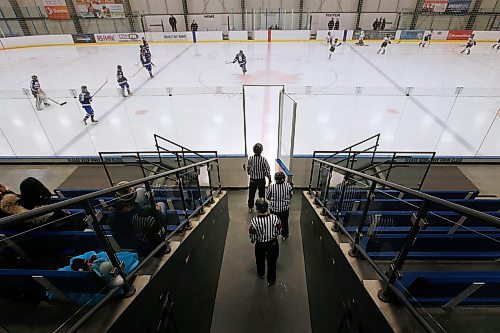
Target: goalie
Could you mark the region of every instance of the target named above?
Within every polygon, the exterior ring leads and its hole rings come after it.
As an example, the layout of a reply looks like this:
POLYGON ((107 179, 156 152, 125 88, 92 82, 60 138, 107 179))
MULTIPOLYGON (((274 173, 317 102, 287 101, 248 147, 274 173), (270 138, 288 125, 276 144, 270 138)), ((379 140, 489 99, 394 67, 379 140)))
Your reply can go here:
POLYGON ((36 102, 36 106, 37 110, 41 110, 42 108, 42 102, 44 106, 49 106, 48 99, 46 95, 43 91, 40 86, 40 84, 36 75, 32 75, 32 78, 30 86, 31 92, 35 98, 36 102))

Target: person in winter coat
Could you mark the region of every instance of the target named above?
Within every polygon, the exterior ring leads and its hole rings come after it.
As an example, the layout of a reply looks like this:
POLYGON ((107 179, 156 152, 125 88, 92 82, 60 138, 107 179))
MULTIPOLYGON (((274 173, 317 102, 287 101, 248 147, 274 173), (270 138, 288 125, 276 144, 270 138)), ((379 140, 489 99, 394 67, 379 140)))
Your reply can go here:
POLYGON ((171 25, 172 29, 173 32, 177 32, 176 24, 177 22, 176 18, 172 15, 171 16, 169 19, 169 24, 171 25))
MULTIPOLYGON (((11 192, 3 195, 0 202, 0 210, 5 216, 9 216, 24 213, 36 208, 50 204, 51 193, 40 181, 32 177, 27 177, 20 185, 21 196, 11 192)), ((5 229, 26 230, 53 221, 55 221, 67 215, 64 211, 56 211, 47 214, 29 219, 13 225, 11 224, 4 226, 0 225, 0 229, 5 229)))

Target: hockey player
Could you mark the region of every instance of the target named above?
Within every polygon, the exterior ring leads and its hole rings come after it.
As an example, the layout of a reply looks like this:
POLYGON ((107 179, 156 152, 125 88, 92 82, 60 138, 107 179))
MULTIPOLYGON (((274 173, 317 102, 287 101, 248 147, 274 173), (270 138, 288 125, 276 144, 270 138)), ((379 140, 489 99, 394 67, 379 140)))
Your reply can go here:
POLYGON ((140 56, 140 60, 142 64, 142 66, 146 68, 148 70, 150 77, 150 78, 154 78, 154 76, 152 72, 151 55, 147 52, 145 48, 143 48, 140 56))
POLYGON ((497 50, 500 50, 500 37, 499 39, 492 47, 492 49, 495 49, 495 46, 497 50))
POLYGON ((420 47, 425 47, 426 45, 430 45, 430 41, 431 39, 432 33, 431 31, 427 31, 426 33, 425 31, 422 41, 417 45, 420 47))
POLYGON ((244 55, 242 50, 240 50, 238 54, 235 57, 232 63, 238 62, 238 63, 242 70, 244 75, 246 75, 247 70, 246 69, 246 56, 244 55))
POLYGON ((327 32, 326 40, 326 44, 329 45, 331 45, 333 40, 333 39, 330 32, 327 32))
POLYGON ((382 54, 385 54, 386 48, 388 44, 392 44, 391 43, 389 36, 390 35, 386 35, 386 37, 384 37, 383 41, 380 48, 379 49, 377 53, 378 55, 382 50, 382 54))
POLYGON ((125 97, 126 97, 132 94, 126 77, 124 76, 121 65, 117 65, 117 81, 119 85, 122 90, 122 96, 125 97), (127 90, 128 94, 127 96, 125 93, 125 89, 127 90))
POLYGON ((341 45, 342 43, 340 42, 339 44, 338 39, 339 38, 335 38, 334 41, 330 47, 329 59, 331 59, 331 57, 334 52, 336 48, 337 47, 341 45))
POLYGON ((361 31, 360 36, 358 38, 358 42, 355 44, 359 46, 364 46, 365 32, 363 31, 361 31))
POLYGON ((42 108, 42 101, 45 106, 49 106, 48 100, 45 94, 41 88, 38 79, 37 75, 32 75, 32 79, 30 85, 31 92, 34 97, 35 97, 37 110, 41 110, 42 108))
POLYGON ((86 115, 83 120, 84 124, 87 125, 87 121, 90 116, 92 123, 97 123, 98 121, 94 119, 94 111, 92 107, 91 108, 92 97, 86 86, 82 86, 81 88, 81 92, 79 95, 79 100, 82 106, 86 113, 86 115))
POLYGON ((148 52, 149 50, 149 45, 145 38, 146 37, 142 37, 143 48, 144 47, 148 52))
POLYGON ((464 49, 459 53, 463 54, 466 50, 468 52, 465 54, 469 55, 471 50, 472 46, 476 45, 476 40, 475 42, 474 34, 471 34, 471 35, 468 40, 466 44, 465 45, 464 49))

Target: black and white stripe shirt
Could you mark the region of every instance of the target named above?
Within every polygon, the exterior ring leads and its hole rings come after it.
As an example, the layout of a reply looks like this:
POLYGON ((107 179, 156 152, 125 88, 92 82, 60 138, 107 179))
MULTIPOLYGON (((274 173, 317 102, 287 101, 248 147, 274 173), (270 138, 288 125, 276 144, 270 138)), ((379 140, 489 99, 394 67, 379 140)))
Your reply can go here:
POLYGON ((276 183, 269 186, 266 191, 266 200, 268 200, 270 205, 270 210, 273 212, 282 212, 288 210, 290 207, 290 202, 293 195, 293 188, 290 183, 286 183, 278 184, 276 183))
POLYGON ((251 225, 249 231, 250 239, 253 243, 255 241, 262 242, 267 242, 272 240, 276 238, 281 232, 281 223, 279 219, 276 215, 266 214, 268 215, 261 215, 254 217, 251 221, 251 225))
POLYGON ((251 179, 261 179, 270 178, 270 167, 268 162, 265 157, 264 157, 260 155, 254 155, 249 158, 247 166, 247 172, 251 179))

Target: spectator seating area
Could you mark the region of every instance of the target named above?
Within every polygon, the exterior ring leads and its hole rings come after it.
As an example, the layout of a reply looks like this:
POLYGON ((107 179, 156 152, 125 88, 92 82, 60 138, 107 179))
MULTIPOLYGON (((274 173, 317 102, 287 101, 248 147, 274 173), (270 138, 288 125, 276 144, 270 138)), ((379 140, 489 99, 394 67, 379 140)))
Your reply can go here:
MULTIPOLYGON (((92 231, 92 224, 81 202, 63 209, 70 216, 57 224, 57 229, 53 225, 32 230, 26 230, 19 225, 9 225, 3 229, 0 225, 0 297, 16 301, 36 302, 54 298, 63 301, 75 299, 67 296, 74 293, 95 294, 103 291, 104 282, 97 275, 87 271, 70 271, 61 269, 68 264, 70 259, 90 251, 100 252, 105 250, 96 232, 92 231)), ((164 202, 167 208, 165 217, 160 224, 167 232, 173 231, 211 195, 209 191, 186 189, 181 193, 177 188, 158 187, 153 190, 154 203, 164 202)), ((121 237, 119 247, 115 240, 112 229, 108 224, 109 219, 113 212, 113 207, 119 199, 111 196, 93 198, 90 203, 102 218, 99 222, 115 251, 135 252, 133 235, 128 239, 121 237)), ((58 195, 50 198, 50 203, 56 203, 98 191, 99 189, 62 189, 53 191, 58 195)), ((146 198, 146 205, 150 204, 150 200, 146 198)))
MULTIPOLYGON (((426 264, 427 271, 412 271, 416 268, 403 268, 402 277, 396 285, 405 293, 409 301, 427 306, 444 306, 471 286, 478 289, 459 302, 468 305, 500 304, 500 268, 495 268, 500 257, 500 228, 480 218, 466 217, 439 204, 430 201, 425 220, 427 224, 419 233, 406 259, 414 263, 426 264), (463 263, 466 268, 468 263, 484 264, 485 271, 457 271, 440 268, 432 271, 433 263, 463 263)), ((345 187, 343 200, 341 200, 342 184, 329 190, 325 207, 331 212, 339 211, 339 219, 346 231, 351 235, 355 235, 359 226, 362 222, 360 245, 373 260, 386 261, 393 260, 401 250, 415 221, 415 216, 424 201, 408 194, 394 190, 376 189, 371 203, 367 199, 368 189, 350 186, 345 187), (366 219, 363 223, 363 212, 369 202, 366 219)), ((478 191, 424 191, 426 194, 500 218, 500 200, 496 198, 482 198, 478 191)))

